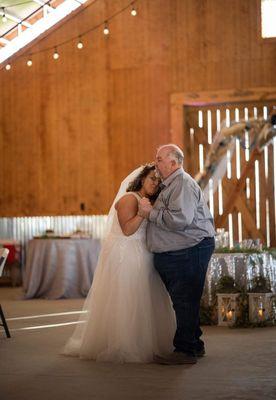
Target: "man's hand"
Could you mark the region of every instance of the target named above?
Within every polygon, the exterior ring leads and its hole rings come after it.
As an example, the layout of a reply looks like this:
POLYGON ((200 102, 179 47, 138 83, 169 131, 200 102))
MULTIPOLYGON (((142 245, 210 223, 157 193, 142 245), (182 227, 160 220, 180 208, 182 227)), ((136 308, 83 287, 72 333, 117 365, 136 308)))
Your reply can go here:
POLYGON ((143 197, 139 202, 138 207, 138 215, 144 218, 148 218, 149 215, 153 207, 152 206, 148 198, 143 197))

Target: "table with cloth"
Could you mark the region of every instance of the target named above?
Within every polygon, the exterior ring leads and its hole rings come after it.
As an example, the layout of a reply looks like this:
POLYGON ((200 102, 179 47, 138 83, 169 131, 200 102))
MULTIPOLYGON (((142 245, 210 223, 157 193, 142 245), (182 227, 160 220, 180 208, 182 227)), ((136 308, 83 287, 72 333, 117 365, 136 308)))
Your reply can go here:
POLYGON ((101 243, 100 239, 33 239, 28 242, 27 248, 26 261, 23 279, 25 294, 25 298, 44 298, 51 299, 72 298, 85 297, 90 289, 98 258, 101 243))
POLYGON ((9 252, 3 274, 3 280, 7 279, 11 282, 12 286, 19 286, 22 284, 21 263, 22 249, 20 241, 12 239, 0 239, 0 248, 3 247, 9 250, 9 252))
MULTIPOLYGON (((28 242, 27 250, 27 257, 24 275, 24 287, 26 294, 26 298, 30 298, 39 297, 51 299, 85 297, 90 289, 100 250, 101 244, 100 239, 35 239, 28 242)), ((210 261, 206 279, 203 297, 203 302, 207 305, 212 303, 217 282, 224 275, 229 275, 233 277, 239 286, 249 289, 253 278, 260 275, 264 275, 268 280, 274 293, 276 292, 276 257, 268 252, 262 252, 258 253, 214 253, 210 261)))

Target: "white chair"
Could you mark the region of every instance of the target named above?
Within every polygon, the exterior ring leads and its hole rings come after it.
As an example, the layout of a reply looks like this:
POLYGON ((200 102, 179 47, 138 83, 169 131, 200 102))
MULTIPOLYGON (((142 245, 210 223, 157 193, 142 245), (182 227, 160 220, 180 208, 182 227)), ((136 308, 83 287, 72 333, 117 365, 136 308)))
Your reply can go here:
MULTIPOLYGON (((8 249, 4 248, 0 248, 0 278, 2 275, 4 267, 9 251, 8 249)), ((10 338, 11 336, 6 321, 1 305, 0 306, 0 316, 2 323, 0 323, 0 326, 3 326, 7 337, 10 338)))

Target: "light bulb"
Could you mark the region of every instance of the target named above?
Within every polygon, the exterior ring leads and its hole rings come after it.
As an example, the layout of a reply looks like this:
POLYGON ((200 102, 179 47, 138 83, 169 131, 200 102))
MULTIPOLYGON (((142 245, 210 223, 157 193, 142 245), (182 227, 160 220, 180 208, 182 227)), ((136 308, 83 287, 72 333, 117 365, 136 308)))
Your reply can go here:
POLYGON ((103 30, 104 35, 108 35, 110 33, 107 22, 106 21, 105 26, 103 30))
POLYGON ((59 57, 59 55, 56 48, 55 51, 53 55, 53 57, 56 61, 59 57))
POLYGON ((9 64, 8 64, 5 66, 6 70, 10 70, 11 69, 11 65, 9 64))
POLYGON ((131 11, 131 15, 133 16, 136 16, 137 14, 137 10, 133 7, 131 11))
POLYGON ((27 66, 30 66, 28 67, 32 66, 32 61, 30 58, 27 62, 27 66))
POLYGON ((82 49, 83 48, 83 44, 80 39, 77 45, 78 50, 79 49, 82 49))
POLYGON ((5 14, 3 14, 2 21, 4 23, 8 22, 7 21, 7 16, 6 18, 5 14))

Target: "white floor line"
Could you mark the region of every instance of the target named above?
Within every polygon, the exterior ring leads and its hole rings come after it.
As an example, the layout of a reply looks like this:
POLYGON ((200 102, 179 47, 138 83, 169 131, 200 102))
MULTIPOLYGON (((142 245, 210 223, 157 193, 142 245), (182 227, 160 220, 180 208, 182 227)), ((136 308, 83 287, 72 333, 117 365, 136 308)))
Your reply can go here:
POLYGON ((57 313, 45 314, 30 316, 18 317, 10 318, 6 318, 6 321, 22 320, 27 319, 40 318, 47 317, 58 316, 65 315, 69 315, 78 314, 87 313, 87 311, 75 311, 71 312, 57 313))
MULTIPOLYGON (((70 325, 83 323, 86 321, 73 321, 75 322, 71 322, 56 324, 43 325, 37 326, 32 326, 20 328, 9 329, 10 332, 15 331, 30 330, 43 329, 48 328, 52 328, 57 327, 70 325)), ((2 333, 6 331, 2 330, 0 332, 2 333)))

